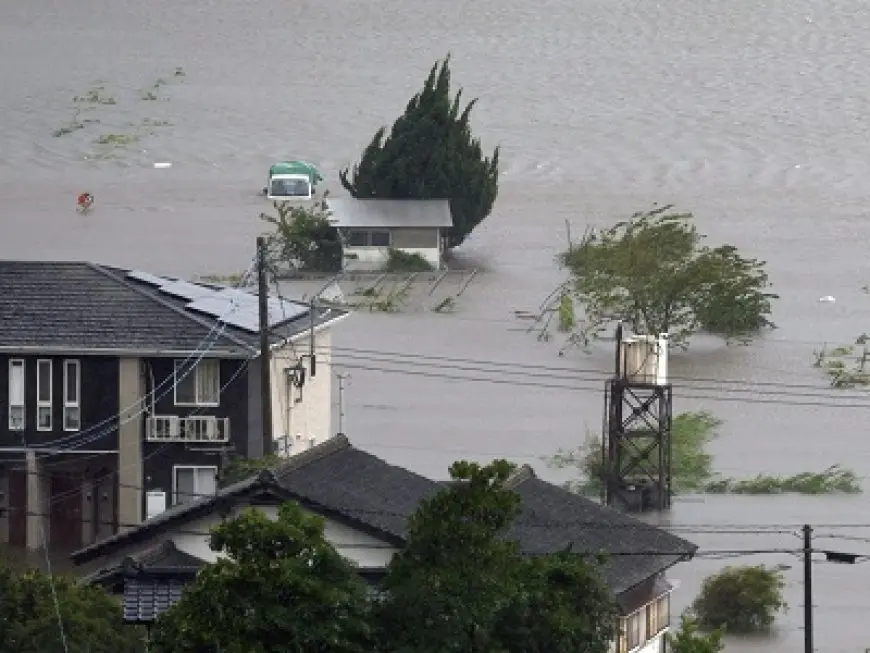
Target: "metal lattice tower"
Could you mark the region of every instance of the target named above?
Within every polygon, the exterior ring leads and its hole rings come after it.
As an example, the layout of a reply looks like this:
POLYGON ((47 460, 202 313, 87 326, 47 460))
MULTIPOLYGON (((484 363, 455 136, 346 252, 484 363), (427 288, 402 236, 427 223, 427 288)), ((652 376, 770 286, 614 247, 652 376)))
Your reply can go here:
POLYGON ((667 336, 631 338, 624 338, 621 325, 617 329, 616 375, 607 382, 605 394, 606 416, 602 441, 602 502, 606 505, 632 512, 669 509, 671 504, 672 485, 671 435, 672 419, 672 386, 666 379, 667 336))

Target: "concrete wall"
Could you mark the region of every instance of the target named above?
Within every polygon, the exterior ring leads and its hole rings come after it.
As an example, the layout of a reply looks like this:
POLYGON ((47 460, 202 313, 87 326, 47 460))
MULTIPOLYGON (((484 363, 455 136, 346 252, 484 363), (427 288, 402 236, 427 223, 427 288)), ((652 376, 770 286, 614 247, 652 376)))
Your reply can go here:
MULTIPOLYGON (((363 271, 372 271, 382 269, 388 261, 390 248, 368 247, 344 247, 345 255, 357 256, 354 258, 344 257, 344 269, 350 271, 356 270, 363 271)), ((418 254, 426 260, 435 270, 441 266, 441 253, 439 248, 411 248, 403 247, 402 251, 408 254, 418 254)))
POLYGON ((392 235, 392 246, 397 249, 437 249, 441 246, 440 235, 440 230, 428 228, 394 228, 390 230, 392 235))
POLYGON ((315 333, 316 375, 312 377, 308 356, 310 349, 310 338, 304 337, 273 352, 271 361, 273 438, 277 442, 281 455, 292 455, 310 448, 312 437, 316 445, 333 436, 333 375, 331 359, 331 331, 327 328, 315 333), (306 371, 303 388, 298 388, 288 381, 287 370, 296 367, 301 356, 307 356, 301 361, 306 371))
POLYGON ((143 367, 139 358, 120 358, 119 363, 119 378, 118 391, 119 405, 122 409, 118 434, 118 463, 117 486, 118 526, 119 531, 127 530, 131 526, 141 522, 144 508, 143 487, 142 443, 143 426, 142 401, 145 394, 145 381, 143 367))

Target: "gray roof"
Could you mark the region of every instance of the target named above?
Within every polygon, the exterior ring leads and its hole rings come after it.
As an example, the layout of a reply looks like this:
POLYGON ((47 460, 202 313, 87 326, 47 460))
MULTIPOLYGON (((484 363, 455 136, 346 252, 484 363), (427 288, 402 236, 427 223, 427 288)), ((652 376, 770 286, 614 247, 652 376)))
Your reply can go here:
POLYGON ((377 199, 331 198, 327 200, 331 214, 330 222, 340 228, 393 228, 398 227, 421 228, 448 228, 454 226, 448 199, 417 200, 411 199, 377 199))
MULTIPOLYGON (((0 261, 0 351, 18 353, 96 354, 125 352, 155 355, 168 355, 200 351, 210 342, 209 356, 246 358, 259 352, 259 335, 247 328, 224 323, 223 319, 244 325, 252 306, 256 309, 256 296, 249 293, 238 295, 246 302, 231 304, 224 287, 210 284, 181 285, 202 295, 213 295, 206 301, 206 312, 190 308, 192 301, 164 291, 174 279, 85 262, 33 261, 0 261), (211 310, 209 305, 219 305, 226 308, 211 310)), ((270 307, 274 345, 299 334, 310 328, 310 314, 307 304, 285 301, 281 307, 270 307)), ((317 308, 314 322, 319 325, 344 317, 345 311, 317 308)))
MULTIPOLYGON (((386 462, 367 452, 354 448, 345 436, 339 435, 291 459, 281 468, 242 481, 219 491, 218 496, 175 508, 133 529, 73 554, 73 559, 78 565, 103 555, 135 538, 149 537, 213 510, 227 497, 248 495, 271 488, 275 494, 288 496, 327 516, 338 518, 400 546, 405 539, 408 519, 422 500, 444 488, 442 484, 386 462)), ((604 572, 611 589, 618 595, 655 576, 681 560, 691 558, 697 547, 684 539, 538 479, 530 467, 524 466, 513 475, 508 485, 522 496, 522 512, 509 535, 518 542, 523 553, 533 555, 569 550, 579 553, 611 555, 605 564, 604 572)))

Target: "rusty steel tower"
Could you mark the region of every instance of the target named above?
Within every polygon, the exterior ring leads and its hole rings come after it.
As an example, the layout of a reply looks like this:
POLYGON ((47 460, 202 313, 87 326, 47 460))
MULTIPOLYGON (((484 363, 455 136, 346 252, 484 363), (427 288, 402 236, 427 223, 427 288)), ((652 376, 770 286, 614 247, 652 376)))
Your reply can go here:
POLYGON ((649 336, 625 335, 621 323, 616 330, 616 356, 615 375, 606 383, 605 400, 605 422, 602 440, 602 504, 631 512, 669 509, 671 504, 672 484, 671 439, 672 413, 672 388, 667 376, 667 335, 649 336))

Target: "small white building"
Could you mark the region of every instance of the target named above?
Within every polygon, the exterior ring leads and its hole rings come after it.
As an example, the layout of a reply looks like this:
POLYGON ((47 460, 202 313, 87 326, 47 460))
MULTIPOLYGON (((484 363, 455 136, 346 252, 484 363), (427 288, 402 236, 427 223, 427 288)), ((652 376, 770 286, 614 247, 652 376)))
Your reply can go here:
POLYGON ((384 268, 389 261, 391 249, 408 254, 418 254, 434 268, 441 267, 445 250, 445 239, 447 231, 453 224, 448 199, 417 200, 411 199, 378 199, 330 198, 327 202, 331 214, 330 221, 339 231, 344 247, 344 269, 349 270, 376 270, 384 268))

